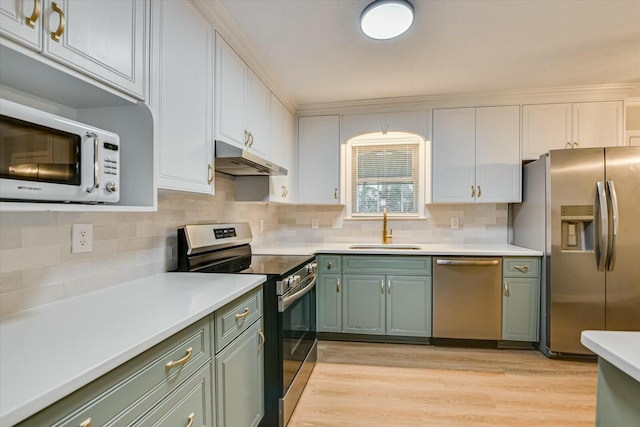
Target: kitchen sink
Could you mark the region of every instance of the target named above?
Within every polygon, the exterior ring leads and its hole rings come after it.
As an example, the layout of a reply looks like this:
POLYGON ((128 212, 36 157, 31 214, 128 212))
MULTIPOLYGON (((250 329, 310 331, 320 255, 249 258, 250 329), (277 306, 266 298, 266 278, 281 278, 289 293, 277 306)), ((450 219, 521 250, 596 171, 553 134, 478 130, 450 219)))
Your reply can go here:
POLYGON ((370 249, 391 250, 418 250, 422 249, 420 245, 404 244, 355 244, 349 246, 349 249, 370 249))

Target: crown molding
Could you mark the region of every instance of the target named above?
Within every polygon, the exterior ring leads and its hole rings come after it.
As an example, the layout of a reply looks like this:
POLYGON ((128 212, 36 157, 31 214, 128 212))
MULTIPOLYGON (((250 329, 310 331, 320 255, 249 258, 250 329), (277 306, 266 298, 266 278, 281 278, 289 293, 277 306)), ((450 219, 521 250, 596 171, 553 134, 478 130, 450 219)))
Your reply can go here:
POLYGON ((261 55, 255 48, 252 43, 236 22, 231 16, 221 0, 191 0, 196 6, 208 19, 211 22, 215 29, 251 69, 277 97, 292 114, 296 112, 298 105, 288 93, 278 85, 271 76, 275 74, 272 70, 266 68, 259 59, 261 55))
POLYGON ((310 115, 387 112, 420 110, 433 108, 471 107, 513 104, 576 102, 603 101, 612 100, 626 100, 634 90, 639 88, 640 84, 610 84, 606 85, 593 85, 530 89, 496 92, 462 93, 430 95, 407 97, 371 99, 300 105, 297 112, 299 116, 310 115))

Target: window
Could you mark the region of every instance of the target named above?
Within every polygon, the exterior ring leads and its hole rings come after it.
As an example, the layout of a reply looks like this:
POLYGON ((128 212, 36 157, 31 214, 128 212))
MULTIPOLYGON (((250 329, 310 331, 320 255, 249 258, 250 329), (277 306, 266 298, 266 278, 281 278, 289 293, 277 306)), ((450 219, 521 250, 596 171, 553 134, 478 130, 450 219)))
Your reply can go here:
POLYGON ((372 216, 379 217, 385 207, 389 215, 397 216, 418 217, 423 215, 424 195, 424 179, 420 179, 424 174, 424 141, 415 135, 400 133, 390 133, 384 136, 379 133, 357 137, 349 141, 347 149, 348 154, 347 165, 347 188, 350 192, 348 199, 349 212, 353 218, 372 216))

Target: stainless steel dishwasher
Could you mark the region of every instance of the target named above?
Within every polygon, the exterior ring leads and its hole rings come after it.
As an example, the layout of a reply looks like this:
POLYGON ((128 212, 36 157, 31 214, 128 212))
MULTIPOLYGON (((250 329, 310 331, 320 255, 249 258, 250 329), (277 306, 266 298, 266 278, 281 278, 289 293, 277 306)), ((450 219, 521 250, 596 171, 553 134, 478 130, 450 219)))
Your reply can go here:
POLYGON ((501 288, 502 258, 470 257, 433 257, 433 338, 471 339, 484 340, 501 340, 501 288))

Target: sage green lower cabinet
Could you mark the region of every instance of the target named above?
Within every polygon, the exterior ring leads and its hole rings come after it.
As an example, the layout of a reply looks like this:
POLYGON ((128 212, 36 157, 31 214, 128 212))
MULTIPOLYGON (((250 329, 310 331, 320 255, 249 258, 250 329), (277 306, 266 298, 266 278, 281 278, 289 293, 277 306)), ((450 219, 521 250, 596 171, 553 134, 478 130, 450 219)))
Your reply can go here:
POLYGON ((404 276, 388 275, 387 279, 386 312, 386 335, 430 337, 432 326, 431 322, 432 316, 432 277, 412 276, 404 276))
POLYGON ((343 318, 342 332, 349 333, 383 335, 385 334, 385 275, 354 275, 344 274, 343 279, 344 283, 342 320, 343 318))
POLYGON ((423 256, 387 256, 351 255, 342 257, 342 332, 346 333, 414 337, 431 337, 432 300, 431 258, 423 256))
POLYGON ((540 295, 539 258, 515 258, 505 257, 503 261, 502 318, 502 340, 514 341, 537 342, 539 338, 540 295))
POLYGON ((318 273, 317 294, 317 330, 321 332, 342 332, 342 286, 340 274, 326 274, 318 273))
POLYGON ((215 356, 216 376, 217 414, 218 426, 248 427, 257 426, 264 415, 264 360, 262 348, 263 344, 261 336, 262 323, 261 319, 248 328, 226 347, 215 356))

